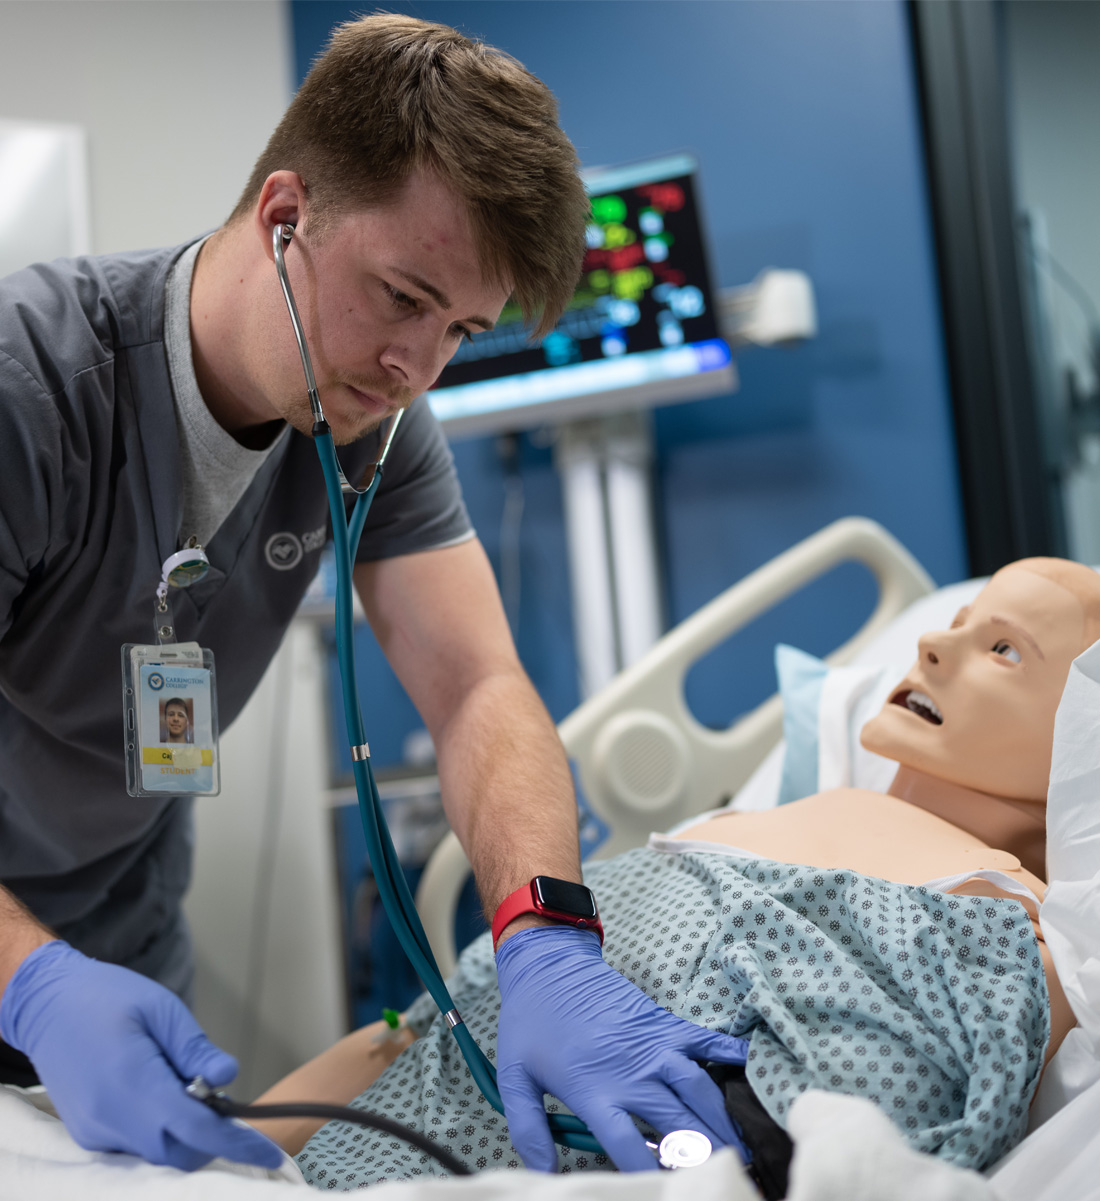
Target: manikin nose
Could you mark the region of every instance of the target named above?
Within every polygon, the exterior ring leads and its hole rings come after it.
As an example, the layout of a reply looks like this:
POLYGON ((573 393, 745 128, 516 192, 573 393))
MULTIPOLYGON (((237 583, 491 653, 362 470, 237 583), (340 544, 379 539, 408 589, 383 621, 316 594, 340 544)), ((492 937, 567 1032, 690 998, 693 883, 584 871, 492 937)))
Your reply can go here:
POLYGON ((931 665, 936 666, 940 664, 944 649, 942 641, 947 632, 927 633, 920 637, 918 644, 919 650, 919 657, 931 665))

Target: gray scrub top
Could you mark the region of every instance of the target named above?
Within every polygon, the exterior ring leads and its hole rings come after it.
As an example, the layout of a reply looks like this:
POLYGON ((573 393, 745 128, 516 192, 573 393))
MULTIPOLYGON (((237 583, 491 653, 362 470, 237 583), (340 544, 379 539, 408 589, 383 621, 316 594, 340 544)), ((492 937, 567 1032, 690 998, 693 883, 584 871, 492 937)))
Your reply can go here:
MULTIPOLYGON (((132 966, 179 988, 182 929, 178 907, 190 874, 190 800, 127 796, 123 755, 120 649, 125 642, 154 642, 153 599, 164 559, 180 547, 180 451, 164 342, 164 295, 167 272, 186 246, 163 250, 68 260, 32 267, 0 280, 0 880, 42 920, 87 953, 132 966)), ((216 655, 220 725, 230 725, 260 680, 316 571, 329 528, 326 494, 313 441, 293 430, 270 455, 206 549, 213 569, 201 584, 171 593, 177 638, 210 647, 216 655)), ((422 396, 411 407, 400 426, 362 541, 359 560, 378 559, 458 542, 472 534, 448 447, 422 396)), ((349 478, 357 478, 378 455, 379 434, 338 452, 349 478)))

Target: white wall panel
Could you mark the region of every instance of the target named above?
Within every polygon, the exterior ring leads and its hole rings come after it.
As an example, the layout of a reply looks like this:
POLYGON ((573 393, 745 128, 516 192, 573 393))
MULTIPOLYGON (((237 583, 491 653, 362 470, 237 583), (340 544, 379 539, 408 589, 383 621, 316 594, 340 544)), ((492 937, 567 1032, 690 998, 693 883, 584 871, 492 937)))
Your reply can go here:
POLYGON ((291 94, 289 7, 283 0, 5 0, 0 6, 0 118, 76 124, 86 129, 91 191, 93 251, 105 252, 176 243, 224 221, 291 94))

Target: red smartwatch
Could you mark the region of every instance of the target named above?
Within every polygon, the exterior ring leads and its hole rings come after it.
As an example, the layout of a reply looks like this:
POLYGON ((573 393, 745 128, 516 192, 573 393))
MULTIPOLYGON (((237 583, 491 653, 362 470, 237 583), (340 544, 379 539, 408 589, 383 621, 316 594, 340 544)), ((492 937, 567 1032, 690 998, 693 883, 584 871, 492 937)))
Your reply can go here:
POLYGON ((602 946, 604 936, 594 896, 590 889, 581 884, 548 876, 537 876, 511 894, 500 904, 492 921, 492 935, 494 946, 505 928, 517 917, 526 913, 532 913, 581 928, 596 930, 602 946))

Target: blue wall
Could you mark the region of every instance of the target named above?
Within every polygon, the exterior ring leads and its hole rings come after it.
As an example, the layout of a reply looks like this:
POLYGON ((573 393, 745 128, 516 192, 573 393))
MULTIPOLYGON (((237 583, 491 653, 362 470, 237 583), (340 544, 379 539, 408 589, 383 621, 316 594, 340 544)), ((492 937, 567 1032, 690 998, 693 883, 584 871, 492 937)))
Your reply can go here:
MULTIPOLYGON (((718 286, 741 285, 766 266, 803 268, 815 282, 821 330, 818 340, 795 350, 749 350, 738 357, 742 386, 736 394, 656 412, 658 494, 670 625, 767 559, 839 516, 859 513, 879 520, 908 546, 941 584, 963 577, 966 561, 910 43, 904 5, 896 0, 641 0, 437 0, 386 7, 453 24, 512 53, 549 84, 560 100, 562 121, 586 165, 627 161, 677 149, 693 150, 701 161, 703 205, 718 286)), ((565 716, 577 699, 560 494, 548 451, 524 437, 520 455, 527 500, 523 528, 520 654, 555 718, 565 716)), ((703 721, 722 725, 773 690, 772 647, 779 638, 822 653, 854 629, 872 604, 869 579, 845 568, 711 655, 689 677, 688 700, 703 721)), ((469 507, 488 551, 497 562, 504 479, 492 441, 476 439, 454 447, 469 507)), ((294 0, 291 11, 300 77, 335 23, 365 10, 325 0, 294 0)), ((387 753, 398 749, 385 700, 376 714, 387 753)))

